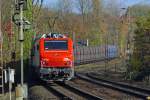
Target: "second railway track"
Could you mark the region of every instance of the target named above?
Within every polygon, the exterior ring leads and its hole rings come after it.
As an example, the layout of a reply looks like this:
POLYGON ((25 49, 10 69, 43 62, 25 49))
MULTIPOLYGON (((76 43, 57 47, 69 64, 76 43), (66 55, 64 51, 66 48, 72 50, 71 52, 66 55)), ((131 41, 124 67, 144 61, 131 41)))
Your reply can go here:
POLYGON ((139 98, 144 99, 148 99, 146 98, 150 96, 150 90, 148 89, 140 88, 136 86, 134 86, 127 84, 115 82, 103 79, 101 79, 92 74, 86 73, 88 74, 84 75, 76 73, 76 76, 79 77, 79 78, 92 83, 95 84, 109 88, 122 92, 126 93, 127 94, 132 95, 139 98))
MULTIPOLYGON (((103 100, 103 98, 97 96, 85 91, 86 90, 81 90, 81 88, 76 87, 68 83, 64 83, 66 84, 58 82, 57 83, 57 84, 63 87, 71 92, 72 92, 84 98, 84 100, 103 100)), ((72 98, 74 100, 78 100, 80 99, 76 99, 72 98)), ((83 99, 82 98, 82 100, 83 100, 83 99)))

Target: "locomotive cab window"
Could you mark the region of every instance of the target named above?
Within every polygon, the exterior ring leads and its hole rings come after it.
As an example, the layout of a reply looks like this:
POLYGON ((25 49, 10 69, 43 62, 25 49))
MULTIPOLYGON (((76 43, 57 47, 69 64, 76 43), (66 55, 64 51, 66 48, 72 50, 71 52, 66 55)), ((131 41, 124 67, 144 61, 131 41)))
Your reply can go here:
POLYGON ((48 40, 44 41, 44 49, 47 50, 67 50, 68 48, 68 41, 66 40, 48 40))

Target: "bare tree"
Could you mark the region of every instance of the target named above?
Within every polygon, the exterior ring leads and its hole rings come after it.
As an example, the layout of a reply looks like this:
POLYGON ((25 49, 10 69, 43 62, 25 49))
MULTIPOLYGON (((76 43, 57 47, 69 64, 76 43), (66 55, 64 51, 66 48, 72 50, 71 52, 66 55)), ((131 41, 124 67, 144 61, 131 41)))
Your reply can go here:
POLYGON ((119 16, 121 7, 125 5, 123 5, 124 1, 122 0, 107 0, 107 3, 105 7, 105 12, 106 12, 111 16, 119 16))
POLYGON ((34 10, 38 11, 36 12, 38 15, 42 7, 44 0, 32 0, 33 7, 33 11, 34 10))
POLYGON ((37 24, 36 25, 37 21, 38 18, 43 5, 44 0, 32 0, 32 7, 33 5, 32 10, 32 21, 34 30, 36 30, 37 24))
POLYGON ((100 17, 101 7, 100 1, 98 0, 92 0, 92 5, 93 13, 93 17, 96 19, 100 17))
POLYGON ((101 1, 99 0, 92 0, 92 12, 90 16, 91 16, 90 20, 91 18, 91 22, 89 23, 92 23, 92 27, 93 26, 100 29, 100 25, 102 13, 101 1))
POLYGON ((72 14, 72 9, 73 11, 72 5, 73 7, 72 3, 73 5, 72 1, 73 2, 72 0, 59 0, 58 6, 59 6, 58 12, 59 22, 60 22, 59 26, 64 32, 71 31, 72 31, 72 24, 73 24, 71 20, 72 14))
POLYGON ((86 21, 86 19, 87 15, 92 11, 91 7, 92 9, 92 0, 78 0, 76 1, 77 3, 79 12, 80 12, 82 16, 82 20, 84 24, 86 21))
POLYGON ((55 24, 57 20, 59 17, 56 15, 47 17, 48 19, 48 24, 50 31, 55 31, 55 24))

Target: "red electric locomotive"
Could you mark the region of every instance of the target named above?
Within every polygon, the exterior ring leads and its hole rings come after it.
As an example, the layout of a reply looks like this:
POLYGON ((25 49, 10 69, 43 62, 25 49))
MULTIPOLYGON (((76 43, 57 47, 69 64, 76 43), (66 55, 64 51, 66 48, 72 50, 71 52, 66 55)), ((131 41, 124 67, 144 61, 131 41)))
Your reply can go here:
POLYGON ((50 33, 48 34, 44 34, 40 36, 37 36, 33 42, 31 56, 32 54, 31 60, 32 58, 32 65, 39 78, 45 81, 51 81, 49 80, 55 81, 53 80, 60 81, 69 80, 74 77, 74 63, 73 48, 73 44, 72 39, 61 34, 55 33, 50 33))

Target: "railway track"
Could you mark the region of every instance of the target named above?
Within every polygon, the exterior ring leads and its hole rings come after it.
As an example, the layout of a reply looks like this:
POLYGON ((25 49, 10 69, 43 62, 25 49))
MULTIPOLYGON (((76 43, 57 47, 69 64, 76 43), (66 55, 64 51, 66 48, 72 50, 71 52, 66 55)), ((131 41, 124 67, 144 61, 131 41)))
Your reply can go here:
POLYGON ((56 86, 52 85, 54 86, 47 84, 43 86, 51 92, 57 97, 61 100, 72 100, 72 98, 59 91, 58 86, 56 86))
POLYGON ((85 80, 94 84, 95 84, 109 88, 122 92, 126 93, 130 95, 132 95, 138 97, 142 99, 147 99, 150 95, 150 91, 149 89, 139 88, 141 87, 132 86, 128 84, 115 82, 103 79, 101 79, 97 77, 92 74, 87 73, 86 75, 83 75, 76 73, 77 74, 75 75, 81 79, 85 80))
POLYGON ((103 98, 96 96, 85 91, 80 89, 80 88, 75 87, 67 83, 63 84, 65 83, 58 83, 57 81, 57 84, 62 86, 70 91, 75 93, 76 94, 77 94, 82 97, 86 100, 103 100, 103 98))
POLYGON ((53 84, 45 83, 42 85, 51 92, 61 100, 102 100, 104 99, 97 96, 91 94, 78 88, 71 85, 67 83, 59 82, 54 82, 53 84))

